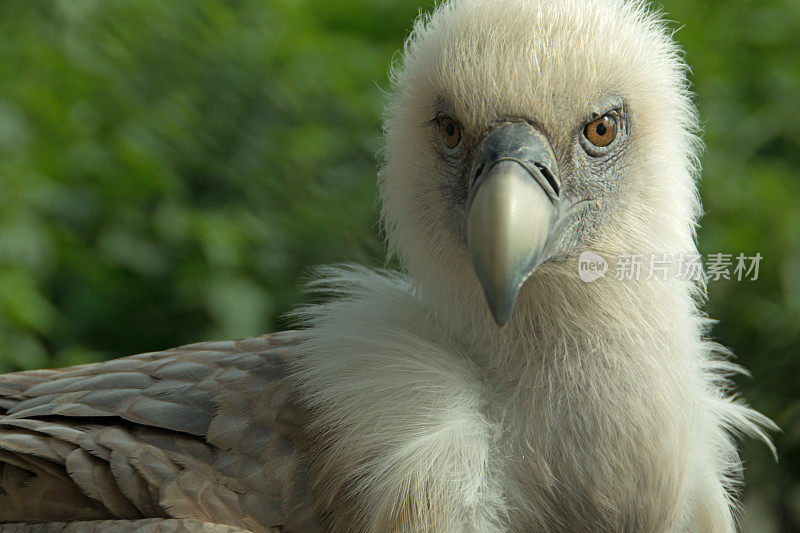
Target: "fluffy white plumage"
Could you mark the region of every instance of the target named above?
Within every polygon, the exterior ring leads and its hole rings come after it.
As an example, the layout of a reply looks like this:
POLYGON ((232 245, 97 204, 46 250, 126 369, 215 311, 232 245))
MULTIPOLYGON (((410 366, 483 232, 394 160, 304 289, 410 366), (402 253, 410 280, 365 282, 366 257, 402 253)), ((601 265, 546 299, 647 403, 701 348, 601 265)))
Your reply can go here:
POLYGON ((727 375, 740 370, 728 361, 725 349, 704 339, 710 322, 697 309, 705 288, 680 279, 620 282, 609 276, 590 284, 578 280, 575 255, 588 247, 609 258, 628 253, 696 254, 694 229, 701 209, 696 189, 698 141, 696 112, 689 95, 685 64, 664 23, 641 2, 569 0, 453 0, 417 22, 393 74, 393 91, 385 124, 386 148, 381 180, 384 221, 392 251, 408 269, 409 278, 355 268, 322 271, 319 285, 332 287, 341 298, 303 311, 310 328, 294 375, 320 436, 312 457, 312 494, 326 500, 337 530, 532 531, 732 531, 740 465, 732 435, 745 432, 768 441, 761 428, 772 423, 730 395, 727 375), (427 125, 441 108, 461 122, 466 147, 498 120, 523 116, 545 130, 558 156, 565 185, 591 201, 593 209, 565 233, 561 256, 543 264, 522 289, 511 323, 502 331, 493 322, 471 264, 457 207, 460 192, 444 168, 435 128, 427 125), (576 139, 591 113, 602 113, 608 102, 623 106, 628 118, 627 142, 601 172, 588 172, 576 139))
POLYGON ((387 116, 385 161, 380 176, 383 218, 391 249, 408 271, 404 274, 349 267, 323 268, 312 287, 334 295, 330 301, 297 311, 305 330, 232 342, 206 343, 81 367, 0 375, 0 522, 10 531, 74 531, 437 531, 444 532, 543 531, 727 532, 735 530, 735 494, 742 472, 733 437, 745 433, 770 441, 762 429, 775 426, 730 393, 729 374, 739 371, 723 348, 705 339, 710 321, 697 309, 705 287, 683 279, 619 281, 610 275, 588 284, 578 279, 576 257, 589 248, 612 260, 622 254, 693 254, 700 203, 696 191, 698 127, 681 56, 663 22, 642 3, 617 0, 450 0, 418 20, 395 69, 387 116), (473 168, 493 135, 539 149, 558 189, 552 210, 567 206, 562 225, 550 231, 542 262, 521 288, 510 321, 501 329, 493 320, 473 260, 494 260, 491 240, 471 241, 473 197, 509 199, 497 184, 515 172, 547 211, 545 173, 505 156, 507 174, 473 168), (616 118, 616 137, 603 149, 587 144, 586 123, 607 113, 616 118), (447 143, 446 132, 460 131, 460 142, 447 143))

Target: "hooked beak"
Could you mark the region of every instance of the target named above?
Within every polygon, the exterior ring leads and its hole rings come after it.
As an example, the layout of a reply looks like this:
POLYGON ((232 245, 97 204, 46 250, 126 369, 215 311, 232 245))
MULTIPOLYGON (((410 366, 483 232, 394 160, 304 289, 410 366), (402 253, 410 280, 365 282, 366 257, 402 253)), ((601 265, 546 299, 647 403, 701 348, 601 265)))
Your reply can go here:
POLYGON ((561 216, 561 182, 558 176, 556 160, 549 142, 543 133, 527 122, 506 122, 489 131, 479 147, 472 168, 467 213, 467 234, 472 263, 495 321, 502 328, 509 320, 522 285, 548 257, 561 216))

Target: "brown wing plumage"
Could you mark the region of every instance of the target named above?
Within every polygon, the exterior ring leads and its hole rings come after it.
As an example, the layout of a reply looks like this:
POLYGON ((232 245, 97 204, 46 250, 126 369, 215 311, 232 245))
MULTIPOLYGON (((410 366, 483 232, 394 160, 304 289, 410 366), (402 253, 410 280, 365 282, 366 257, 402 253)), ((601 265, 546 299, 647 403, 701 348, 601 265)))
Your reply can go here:
MULTIPOLYGON (((5 533, 248 533, 249 530, 223 524, 215 524, 192 519, 157 519, 123 520, 104 520, 77 522, 53 522, 45 524, 14 524, 0 525, 0 532, 5 533)), ((281 532, 281 528, 270 528, 265 531, 281 532)))
POLYGON ((153 531, 205 531, 266 530, 281 526, 286 531, 311 531, 318 523, 307 502, 303 448, 283 369, 297 336, 290 332, 236 341, 194 344, 161 352, 142 354, 102 363, 64 369, 23 372, 0 376, 0 525, 0 531, 48 531, 57 524, 33 526, 10 523, 70 523, 74 531, 95 531, 101 521, 122 531, 141 526, 153 531), (173 519, 193 519, 184 525, 173 519))

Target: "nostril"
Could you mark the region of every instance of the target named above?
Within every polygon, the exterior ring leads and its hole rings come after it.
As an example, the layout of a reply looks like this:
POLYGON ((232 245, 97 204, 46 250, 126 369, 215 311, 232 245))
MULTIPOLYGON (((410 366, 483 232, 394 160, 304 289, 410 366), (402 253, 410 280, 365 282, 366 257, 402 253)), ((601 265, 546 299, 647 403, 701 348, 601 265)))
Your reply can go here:
POLYGON ((485 163, 481 163, 476 169, 472 177, 473 184, 482 173, 484 169, 485 165, 485 163))
POLYGON ((560 188, 558 183, 556 179, 551 172, 548 167, 541 163, 537 161, 533 163, 540 171, 552 188, 556 195, 560 195, 560 188))

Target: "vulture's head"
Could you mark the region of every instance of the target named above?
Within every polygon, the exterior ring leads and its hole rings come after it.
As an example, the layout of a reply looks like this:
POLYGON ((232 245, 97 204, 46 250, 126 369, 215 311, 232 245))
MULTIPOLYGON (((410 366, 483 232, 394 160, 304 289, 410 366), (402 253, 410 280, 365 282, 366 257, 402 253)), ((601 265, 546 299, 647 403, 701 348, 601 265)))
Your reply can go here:
POLYGON ((680 253, 694 250, 694 226, 699 208, 694 181, 696 151, 696 120, 687 85, 685 64, 663 23, 640 2, 617 0, 451 0, 417 22, 393 74, 393 90, 385 123, 386 139, 385 163, 381 176, 384 219, 391 247, 424 290, 440 302, 440 307, 462 311, 465 301, 502 326, 537 298, 553 297, 553 284, 580 284, 575 260, 582 251, 593 250, 612 258, 621 253, 680 253))

